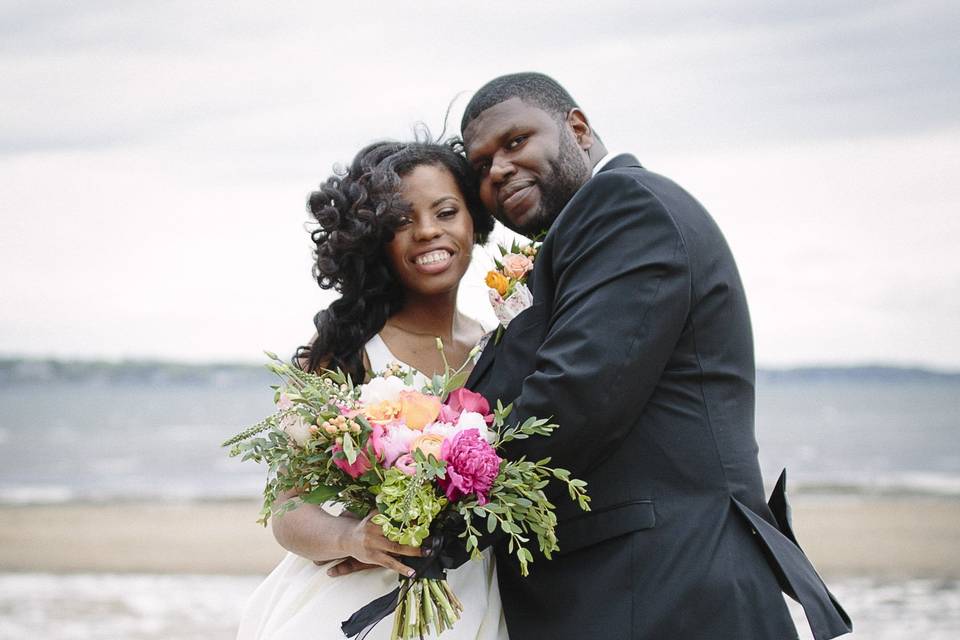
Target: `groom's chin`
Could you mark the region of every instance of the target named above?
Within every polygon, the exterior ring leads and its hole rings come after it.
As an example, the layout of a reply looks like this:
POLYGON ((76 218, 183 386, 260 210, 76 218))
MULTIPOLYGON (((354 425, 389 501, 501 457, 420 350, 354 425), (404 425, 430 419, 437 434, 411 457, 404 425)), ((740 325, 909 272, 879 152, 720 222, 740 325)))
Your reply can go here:
POLYGON ((548 225, 542 212, 539 207, 525 213, 514 220, 503 214, 496 216, 501 223, 510 230, 527 237, 532 238, 543 231, 548 225))

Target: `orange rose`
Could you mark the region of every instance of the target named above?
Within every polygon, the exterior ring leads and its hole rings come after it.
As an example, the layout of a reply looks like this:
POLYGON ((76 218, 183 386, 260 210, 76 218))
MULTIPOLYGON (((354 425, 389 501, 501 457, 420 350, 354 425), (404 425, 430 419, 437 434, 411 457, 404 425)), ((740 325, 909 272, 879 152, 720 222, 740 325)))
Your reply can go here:
POLYGON ((505 275, 497 271, 489 271, 486 277, 485 281, 488 287, 497 291, 501 296, 506 295, 509 285, 509 281, 505 275))
POLYGON ((409 428, 416 430, 421 430, 426 426, 434 422, 439 415, 441 407, 440 399, 413 391, 404 391, 400 394, 400 417, 409 428))
POLYGON ((373 423, 385 424, 397 419, 401 413, 401 404, 387 400, 383 400, 365 408, 364 413, 367 419, 373 423))
POLYGON ((413 451, 418 449, 426 456, 432 455, 439 460, 442 444, 445 438, 438 434, 424 434, 411 441, 410 450, 413 451))

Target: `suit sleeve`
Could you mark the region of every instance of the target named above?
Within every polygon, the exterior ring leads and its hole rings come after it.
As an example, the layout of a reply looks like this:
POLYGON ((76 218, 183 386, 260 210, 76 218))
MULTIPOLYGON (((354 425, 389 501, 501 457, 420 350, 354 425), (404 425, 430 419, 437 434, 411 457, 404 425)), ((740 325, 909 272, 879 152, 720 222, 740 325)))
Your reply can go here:
POLYGON ((559 222, 551 258, 556 295, 545 337, 537 353, 536 369, 524 381, 511 418, 514 423, 531 416, 552 418, 560 426, 550 438, 536 437, 510 443, 506 453, 513 458, 523 455, 535 460, 550 456, 554 465, 569 469, 576 476, 581 476, 601 462, 626 436, 652 394, 687 321, 691 294, 690 271, 684 241, 668 210, 636 177, 619 172, 604 172, 589 181, 573 199, 559 222))

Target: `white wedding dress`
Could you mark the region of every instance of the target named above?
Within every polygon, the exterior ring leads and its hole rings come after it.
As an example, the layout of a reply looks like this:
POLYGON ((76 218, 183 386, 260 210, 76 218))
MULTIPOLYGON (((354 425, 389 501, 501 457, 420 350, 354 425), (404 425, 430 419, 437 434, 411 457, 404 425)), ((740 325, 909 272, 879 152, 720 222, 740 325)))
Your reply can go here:
MULTIPOLYGON (((289 552, 250 597, 244 611, 236 640, 331 640, 344 638, 339 625, 368 602, 389 592, 398 586, 397 573, 384 569, 372 569, 334 578, 325 573, 332 563, 317 566, 310 560, 289 552)), ((448 582, 464 606, 464 611, 452 630, 442 633, 443 640, 508 640, 498 589, 494 560, 488 548, 479 560, 470 561, 457 569, 448 571, 448 582)), ((393 356, 380 336, 376 335, 364 346, 373 371, 382 371, 391 362, 403 363, 393 356)), ((367 637, 368 640, 388 640, 393 626, 393 614, 380 622, 367 637)))

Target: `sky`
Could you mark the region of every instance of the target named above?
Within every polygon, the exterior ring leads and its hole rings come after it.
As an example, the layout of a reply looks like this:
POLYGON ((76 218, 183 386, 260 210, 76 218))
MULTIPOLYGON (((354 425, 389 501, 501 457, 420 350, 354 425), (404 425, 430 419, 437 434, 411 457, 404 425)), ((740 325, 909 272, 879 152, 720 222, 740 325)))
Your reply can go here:
MULTIPOLYGON (((0 355, 258 362, 264 349, 287 354, 312 336, 312 316, 333 298, 312 280, 306 195, 370 140, 409 138, 419 121, 439 135, 449 105, 451 134, 471 92, 496 75, 528 69, 549 73, 569 89, 611 150, 632 152, 650 169, 672 178, 696 196, 718 221, 735 253, 751 306, 758 364, 765 366, 882 363, 960 370, 960 6, 955 2, 580 2, 278 2, 48 2, 0 2, 0 355)), ((461 288, 461 307, 489 323, 481 255, 461 288)))

